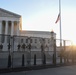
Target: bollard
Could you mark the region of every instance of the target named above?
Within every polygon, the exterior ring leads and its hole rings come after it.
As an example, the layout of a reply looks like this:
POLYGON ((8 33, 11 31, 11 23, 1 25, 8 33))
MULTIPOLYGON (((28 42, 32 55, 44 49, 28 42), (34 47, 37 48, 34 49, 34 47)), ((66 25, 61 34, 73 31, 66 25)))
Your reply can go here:
POLYGON ((8 68, 11 67, 11 55, 9 53, 8 58, 8 68))
POLYGON ((67 63, 69 63, 69 59, 67 55, 67 63))
POLYGON ((22 66, 24 66, 24 54, 22 54, 22 66))
POLYGON ((34 56, 34 65, 36 65, 36 53, 34 56))
POLYGON ((43 54, 42 63, 44 66, 46 63, 46 58, 45 54, 43 54))
POLYGON ((66 57, 64 55, 64 65, 66 62, 66 57))
POLYGON ((44 59, 43 64, 46 64, 46 55, 44 53, 44 59))
POLYGON ((74 57, 72 57, 72 63, 74 63, 74 57))
POLYGON ((52 59, 54 65, 54 53, 52 59))
POLYGON ((56 39, 54 39, 54 45, 53 43, 54 49, 54 65, 56 65, 56 39))
POLYGON ((56 59, 54 53, 52 59, 54 65, 56 65, 56 59))
POLYGON ((62 56, 60 56, 60 64, 62 64, 62 56))

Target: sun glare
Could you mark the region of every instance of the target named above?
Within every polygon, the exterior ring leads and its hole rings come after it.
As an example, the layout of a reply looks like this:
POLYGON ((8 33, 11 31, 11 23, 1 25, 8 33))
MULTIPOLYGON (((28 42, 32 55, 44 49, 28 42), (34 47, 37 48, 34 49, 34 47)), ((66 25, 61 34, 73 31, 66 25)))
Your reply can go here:
POLYGON ((73 39, 72 44, 76 46, 76 40, 74 40, 73 39))

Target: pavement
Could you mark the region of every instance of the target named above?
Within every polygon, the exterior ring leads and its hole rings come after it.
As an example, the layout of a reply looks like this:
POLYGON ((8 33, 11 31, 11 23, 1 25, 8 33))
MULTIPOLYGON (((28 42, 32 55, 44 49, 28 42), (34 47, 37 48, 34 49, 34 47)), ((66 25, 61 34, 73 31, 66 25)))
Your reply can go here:
POLYGON ((36 70, 26 71, 20 72, 16 72, 6 73, 0 74, 1 75, 76 75, 76 65, 72 65, 74 66, 66 66, 53 68, 44 69, 36 70))

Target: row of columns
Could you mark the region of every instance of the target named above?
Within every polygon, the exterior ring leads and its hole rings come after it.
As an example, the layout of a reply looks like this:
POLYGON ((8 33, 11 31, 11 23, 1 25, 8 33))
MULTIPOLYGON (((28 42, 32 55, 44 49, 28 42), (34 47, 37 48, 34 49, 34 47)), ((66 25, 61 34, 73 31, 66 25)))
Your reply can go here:
MULTIPOLYGON (((0 34, 10 35, 13 36, 13 35, 19 35, 19 25, 20 24, 19 21, 0 21, 0 34), (16 22, 16 32, 14 33, 14 30, 15 28, 14 27, 16 22), (11 28, 9 28, 9 24, 11 28), (9 30, 10 30, 10 34, 9 34, 9 30), (4 29, 4 32, 3 32, 3 29, 4 29), (4 26, 4 28, 3 27, 4 26), (5 29, 4 29, 5 28, 5 29)), ((7 42, 7 38, 9 38, 7 36, 4 37, 5 40, 4 40, 4 42, 7 42)), ((0 37, 3 37, 0 35, 0 37)), ((0 38, 0 40, 2 39, 0 38)))
MULTIPOLYGON (((11 22, 11 35, 14 35, 14 26, 15 22, 16 22, 17 26, 17 36, 19 33, 19 21, 14 21, 10 21, 11 22)), ((9 24, 8 23, 9 21, 5 21, 4 20, 5 24, 5 35, 8 35, 8 26, 9 24)), ((0 22, 0 34, 2 34, 2 23, 3 21, 1 21, 0 22)))

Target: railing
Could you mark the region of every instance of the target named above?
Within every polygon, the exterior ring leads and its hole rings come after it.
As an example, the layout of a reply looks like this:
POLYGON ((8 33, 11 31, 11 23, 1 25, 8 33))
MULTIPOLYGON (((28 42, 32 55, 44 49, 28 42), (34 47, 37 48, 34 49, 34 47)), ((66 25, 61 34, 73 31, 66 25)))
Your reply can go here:
POLYGON ((76 48, 72 46, 74 45, 71 44, 71 41, 66 40, 62 40, 62 48, 60 48, 59 42, 61 41, 59 40, 52 39, 46 38, 35 37, 19 36, 12 36, 12 37, 8 35, 0 35, 0 69, 5 68, 9 68, 22 67, 26 67, 36 65, 43 65, 52 64, 50 65, 54 64, 53 65, 65 63, 74 62, 76 61, 75 58, 76 60, 75 56, 76 56, 75 52, 76 52, 75 50, 76 48), (48 41, 49 39, 49 43, 48 41))

